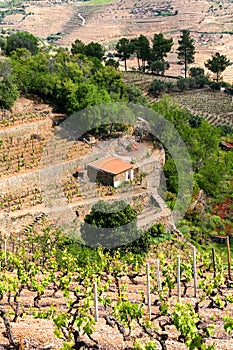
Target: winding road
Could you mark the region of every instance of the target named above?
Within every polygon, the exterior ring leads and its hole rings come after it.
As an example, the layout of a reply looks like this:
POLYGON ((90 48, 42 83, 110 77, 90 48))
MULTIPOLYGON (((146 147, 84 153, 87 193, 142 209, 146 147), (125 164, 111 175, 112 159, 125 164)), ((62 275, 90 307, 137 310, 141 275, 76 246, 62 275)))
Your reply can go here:
POLYGON ((83 17, 81 13, 78 13, 78 17, 82 20, 82 25, 81 23, 82 26, 85 25, 85 21, 86 22, 84 17, 83 17))

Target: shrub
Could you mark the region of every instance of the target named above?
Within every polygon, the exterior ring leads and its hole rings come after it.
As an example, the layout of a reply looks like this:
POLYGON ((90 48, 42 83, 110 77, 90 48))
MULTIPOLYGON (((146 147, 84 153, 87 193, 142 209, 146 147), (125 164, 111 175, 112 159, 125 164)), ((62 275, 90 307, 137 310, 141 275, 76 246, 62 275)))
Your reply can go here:
POLYGON ((209 83, 209 82, 208 78, 204 75, 197 75, 196 77, 186 78, 181 78, 177 81, 177 85, 180 90, 182 91, 188 89, 202 88, 204 85, 209 83))
POLYGON ((190 89, 194 89, 198 87, 196 81, 196 79, 194 78, 187 78, 187 82, 189 90, 190 89))
POLYGON ((197 115, 191 115, 188 121, 190 126, 190 127, 194 128, 198 128, 200 126, 203 119, 203 118, 197 115))
POLYGON ((211 89, 216 90, 220 90, 220 89, 222 85, 222 83, 218 82, 212 82, 210 85, 211 89))
POLYGON ((197 88, 201 88, 205 85, 209 84, 209 80, 207 76, 203 75, 199 75, 194 78, 195 79, 195 83, 197 88))
POLYGON ((174 84, 170 81, 166 82, 159 79, 155 79, 151 84, 149 88, 149 93, 157 98, 160 93, 171 91, 174 86, 174 84))
POLYGON ((6 108, 8 109, 13 106, 15 100, 19 97, 19 93, 17 85, 16 85, 11 77, 6 77, 0 81, 0 107, 6 108))
POLYGON ((112 58, 111 58, 109 59, 105 62, 106 67, 107 66, 111 66, 115 68, 116 70, 119 66, 119 62, 115 60, 112 58))
POLYGON ((152 95, 157 97, 159 94, 166 91, 166 85, 164 81, 157 79, 155 79, 151 84, 149 88, 149 93, 152 95))
POLYGON ((204 76, 204 69, 199 67, 191 67, 189 71, 190 77, 194 78, 200 76, 204 76))
POLYGON ((221 124, 217 126, 221 133, 221 136, 224 136, 233 134, 233 127, 228 125, 222 124, 221 124))
POLYGON ((38 39, 34 36, 31 34, 27 32, 18 32, 7 37, 6 50, 6 54, 8 55, 13 51, 20 48, 25 48, 30 51, 32 55, 35 55, 38 51, 38 39))
POLYGON ((188 89, 189 87, 189 85, 188 78, 181 78, 177 80, 177 85, 179 89, 180 90, 182 91, 188 89))

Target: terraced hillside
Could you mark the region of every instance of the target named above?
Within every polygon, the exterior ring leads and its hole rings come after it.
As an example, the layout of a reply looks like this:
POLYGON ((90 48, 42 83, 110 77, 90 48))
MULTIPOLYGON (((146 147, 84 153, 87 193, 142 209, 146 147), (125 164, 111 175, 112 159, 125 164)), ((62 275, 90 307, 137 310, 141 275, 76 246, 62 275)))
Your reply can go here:
MULTIPOLYGON (((129 161, 135 156, 141 163, 148 160, 147 152, 154 153, 158 164, 156 182, 156 186, 159 182, 160 173, 164 155, 161 151, 153 149, 152 144, 141 145, 140 150, 132 155, 130 151, 126 151, 126 146, 131 142, 131 138, 122 140, 122 144, 116 139, 100 142, 95 145, 82 141, 66 141, 58 136, 54 136, 55 130, 53 120, 61 115, 54 113, 52 107, 29 98, 21 97, 15 104, 11 111, 1 111, 0 116, 0 149, 1 153, 0 172, 0 206, 2 215, 8 217, 11 223, 11 232, 21 232, 26 223, 35 220, 37 216, 44 215, 49 210, 50 206, 59 201, 63 203, 63 211, 65 212, 64 206, 69 212, 65 213, 75 219, 77 210, 81 221, 99 199, 111 200, 120 198, 130 202, 134 202, 139 214, 139 224, 146 226, 151 220, 151 215, 147 216, 151 209, 146 181, 139 181, 133 186, 125 186, 119 189, 93 184, 88 181, 81 181, 77 182, 73 175, 80 167, 86 170, 86 165, 94 160, 102 157, 106 154, 114 154, 117 150, 129 161), (42 160, 47 158, 53 171, 50 176, 46 175, 46 167, 42 160)), ((158 201, 158 193, 153 191, 154 200, 158 202, 158 207, 154 208, 155 220, 163 220, 169 224, 171 214, 162 199, 158 201)))
POLYGON ((225 124, 233 127, 233 102, 232 97, 227 94, 223 92, 205 90, 195 91, 179 94, 177 94, 172 98, 181 105, 180 106, 185 108, 189 110, 192 114, 201 116, 205 118, 210 124, 216 125, 225 124))
MULTIPOLYGON (((83 3, 70 2, 64 3, 43 1, 35 2, 24 2, 26 15, 20 14, 7 15, 0 25, 3 28, 26 30, 44 39, 51 35, 57 35, 59 45, 69 47, 78 38, 85 42, 97 41, 111 49, 120 37, 134 37, 142 33, 150 38, 156 33, 161 32, 174 39, 175 45, 173 51, 167 58, 171 62, 170 73, 177 75, 181 74, 180 67, 177 63, 176 48, 181 29, 189 28, 196 43, 196 65, 204 66, 204 62, 216 51, 226 54, 233 63, 233 43, 232 36, 233 2, 226 0, 221 2, 209 0, 167 0, 162 3, 158 0, 152 1, 117 0, 112 3, 101 6, 97 6, 100 2, 96 0, 83 3)), ((224 78, 232 84, 233 78, 233 65, 224 72, 224 78)))

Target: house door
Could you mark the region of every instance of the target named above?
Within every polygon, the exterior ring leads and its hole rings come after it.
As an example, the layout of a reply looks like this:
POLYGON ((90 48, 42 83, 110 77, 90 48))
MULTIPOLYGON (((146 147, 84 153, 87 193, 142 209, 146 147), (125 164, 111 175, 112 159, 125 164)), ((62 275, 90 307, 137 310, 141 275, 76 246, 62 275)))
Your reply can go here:
POLYGON ((128 170, 126 173, 126 181, 134 180, 133 179, 133 170, 131 169, 132 170, 128 170))

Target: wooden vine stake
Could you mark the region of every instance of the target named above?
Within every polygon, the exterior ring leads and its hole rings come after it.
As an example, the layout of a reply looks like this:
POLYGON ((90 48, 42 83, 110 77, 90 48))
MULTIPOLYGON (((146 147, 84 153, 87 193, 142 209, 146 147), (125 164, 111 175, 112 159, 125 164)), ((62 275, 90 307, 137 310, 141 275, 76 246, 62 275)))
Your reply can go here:
POLYGON ((228 277, 230 281, 231 279, 231 264, 230 249, 229 236, 227 236, 226 239, 227 248, 228 264, 228 277))
POLYGON ((194 297, 197 297, 197 278, 196 263, 196 250, 195 246, 192 247, 193 251, 193 271, 194 287, 194 297))
POLYGON ((95 320, 97 323, 99 318, 98 307, 98 295, 97 288, 97 284, 98 283, 94 282, 94 299, 95 315, 95 320))
POLYGON ((149 318, 151 321, 151 302, 150 287, 150 266, 148 262, 146 265, 147 284, 147 302, 148 308, 149 318))
POLYGON ((178 302, 180 302, 181 297, 180 282, 180 256, 177 256, 177 290, 178 298, 178 302))
POLYGON ((161 292, 162 288, 161 287, 160 270, 160 264, 159 259, 156 259, 156 272, 158 287, 158 292, 161 292))
POLYGON ((4 242, 4 256, 5 266, 7 263, 7 241, 5 237, 4 242))
POLYGON ((212 257, 213 265, 214 275, 214 279, 216 276, 216 260, 215 249, 213 246, 212 251, 212 257))

